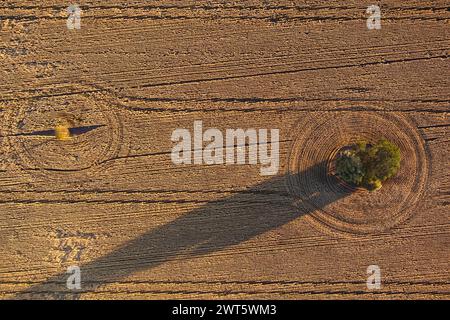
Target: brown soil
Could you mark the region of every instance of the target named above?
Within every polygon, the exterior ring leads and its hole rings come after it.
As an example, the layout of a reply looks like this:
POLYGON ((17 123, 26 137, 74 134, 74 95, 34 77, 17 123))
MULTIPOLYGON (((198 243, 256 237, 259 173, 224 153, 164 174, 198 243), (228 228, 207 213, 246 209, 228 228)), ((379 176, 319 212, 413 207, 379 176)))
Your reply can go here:
POLYGON ((83 9, 81 30, 67 30, 67 3, 49 0, 35 2, 17 0, 0 3, 0 248, 0 298, 15 298, 236 299, 395 299, 446 299, 450 298, 449 263, 450 226, 448 208, 450 201, 449 165, 450 35, 448 1, 382 1, 382 30, 367 30, 365 9, 371 4, 358 1, 262 1, 151 1, 151 5, 136 1, 127 6, 124 1, 90 1, 83 9), (260 176, 258 165, 174 165, 171 160, 171 132, 178 128, 192 129, 194 120, 202 120, 204 128, 280 128, 280 169, 277 177, 260 176), (376 140, 381 134, 401 147, 402 161, 400 172, 375 193, 347 189, 327 172, 336 150, 358 137, 376 140), (78 265, 82 271, 82 291, 76 295, 65 288, 67 266, 78 265), (80 134, 61 142, 48 134, 62 117, 80 134), (366 288, 367 266, 375 264, 381 267, 382 289, 373 291, 366 288))

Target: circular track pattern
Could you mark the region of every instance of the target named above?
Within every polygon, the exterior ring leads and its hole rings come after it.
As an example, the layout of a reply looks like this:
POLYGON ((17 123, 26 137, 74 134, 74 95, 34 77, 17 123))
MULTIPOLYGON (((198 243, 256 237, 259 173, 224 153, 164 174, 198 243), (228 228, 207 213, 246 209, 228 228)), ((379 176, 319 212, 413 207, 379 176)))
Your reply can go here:
POLYGON ((289 191, 295 199, 295 203, 307 214, 306 219, 321 230, 344 235, 360 235, 383 232, 406 220, 414 213, 414 209, 424 191, 429 173, 428 163, 423 139, 412 124, 403 116, 378 112, 347 112, 333 113, 316 113, 306 116, 291 130, 293 143, 289 157, 287 184, 289 191), (383 137, 391 141, 399 147, 401 152, 401 167, 396 176, 384 182, 380 190, 373 192, 358 188, 354 190, 331 174, 336 154, 342 147, 363 139, 373 143, 383 137))
POLYGON ((9 128, 8 132, 10 143, 18 159, 19 165, 24 169, 47 180, 52 179, 70 181, 81 181, 93 178, 99 171, 103 171, 109 160, 118 156, 123 142, 123 130, 120 120, 100 94, 94 93, 63 96, 51 96, 39 99, 30 100, 26 106, 17 108, 9 117, 9 128), (75 130, 77 134, 67 141, 59 141, 51 133, 59 123, 69 124, 69 128, 75 130))

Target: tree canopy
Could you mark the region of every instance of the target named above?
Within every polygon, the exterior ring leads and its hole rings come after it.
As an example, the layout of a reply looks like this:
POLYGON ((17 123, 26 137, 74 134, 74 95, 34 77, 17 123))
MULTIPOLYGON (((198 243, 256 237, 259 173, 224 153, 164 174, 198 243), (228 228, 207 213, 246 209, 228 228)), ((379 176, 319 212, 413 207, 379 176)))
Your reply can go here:
POLYGON ((398 147, 386 139, 381 139, 375 144, 370 144, 366 141, 361 141, 349 147, 349 149, 340 152, 336 160, 336 173, 340 178, 349 183, 358 186, 362 186, 370 190, 376 190, 381 188, 383 182, 395 175, 400 167, 400 159, 401 161, 400 151, 398 147))

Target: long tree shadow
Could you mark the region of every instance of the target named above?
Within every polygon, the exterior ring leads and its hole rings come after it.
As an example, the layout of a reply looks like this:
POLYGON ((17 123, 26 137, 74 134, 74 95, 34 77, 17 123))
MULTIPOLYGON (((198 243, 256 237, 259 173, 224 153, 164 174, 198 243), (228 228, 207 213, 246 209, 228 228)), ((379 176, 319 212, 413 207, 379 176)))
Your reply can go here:
MULTIPOLYGON (((309 214, 310 210, 294 206, 294 201, 300 201, 286 191, 286 180, 289 176, 279 176, 234 195, 211 202, 204 206, 194 210, 162 226, 153 229, 118 248, 112 252, 80 267, 81 271, 82 289, 78 291, 66 289, 66 281, 70 274, 64 272, 55 276, 20 293, 17 297, 24 298, 50 298, 71 299, 78 298, 79 293, 93 291, 101 285, 105 283, 117 281, 136 272, 153 268, 165 262, 177 259, 194 257, 204 255, 222 250, 284 225, 303 215, 309 214)), ((311 194, 301 194, 301 201, 310 201, 323 207, 350 194, 350 190, 342 189, 342 192, 323 195, 320 191, 322 184, 339 182, 324 178, 318 172, 325 170, 326 163, 320 163, 298 174, 304 176, 321 177, 319 181, 314 181, 316 186, 312 189, 307 187, 311 194)))

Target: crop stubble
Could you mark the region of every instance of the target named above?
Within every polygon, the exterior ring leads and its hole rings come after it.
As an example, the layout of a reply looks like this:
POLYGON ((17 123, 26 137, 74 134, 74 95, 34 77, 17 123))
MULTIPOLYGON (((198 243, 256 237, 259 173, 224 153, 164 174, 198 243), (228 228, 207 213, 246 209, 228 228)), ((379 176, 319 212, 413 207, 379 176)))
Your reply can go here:
POLYGON ((368 31, 365 27, 365 8, 372 3, 346 2, 268 2, 244 1, 233 6, 224 2, 158 2, 128 6, 119 1, 93 2, 83 12, 82 29, 73 33, 65 29, 65 3, 50 1, 34 4, 12 0, 0 5, 2 43, 0 67, 0 141, 3 154, 0 160, 0 237, 3 249, 0 267, 0 289, 2 297, 67 297, 57 276, 73 263, 94 270, 90 285, 96 291, 80 294, 86 298, 448 298, 449 192, 448 167, 449 43, 448 11, 446 1, 387 1, 383 6, 382 31, 368 31), (177 128, 192 128, 193 121, 201 119, 208 128, 280 128, 280 173, 273 180, 259 176, 258 169, 248 166, 174 166, 170 160, 170 133, 177 128), (349 196, 332 182, 322 179, 333 151, 353 137, 354 131, 374 140, 381 133, 399 144, 403 154, 402 170, 397 177, 372 196, 358 192, 349 196), (156 232, 174 224, 181 235, 194 226, 201 230, 217 217, 217 210, 239 220, 229 228, 244 228, 244 234, 228 231, 245 239, 236 243, 227 239, 215 240, 199 254, 188 253, 193 248, 173 245, 179 240, 156 232), (79 125, 106 125, 66 143, 42 137, 20 136, 16 134, 49 129, 59 111, 71 114, 79 125), (380 264, 383 278, 381 291, 367 291, 365 270, 369 264, 380 264), (255 225, 255 213, 265 211, 262 220, 277 226, 246 238, 245 230, 255 225), (156 249, 151 253, 152 244, 132 242, 149 233, 156 249), (276 225, 277 216, 286 218, 286 224, 276 225))

